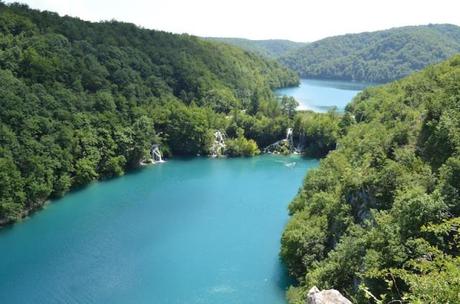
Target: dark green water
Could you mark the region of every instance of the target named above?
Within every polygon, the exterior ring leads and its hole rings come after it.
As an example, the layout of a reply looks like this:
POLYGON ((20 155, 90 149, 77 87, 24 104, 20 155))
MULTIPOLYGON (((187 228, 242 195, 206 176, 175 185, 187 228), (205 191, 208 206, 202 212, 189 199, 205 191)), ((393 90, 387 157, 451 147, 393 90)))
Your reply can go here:
POLYGON ((287 205, 296 193, 307 170, 317 166, 317 160, 304 160, 297 156, 287 157, 266 155, 253 158, 172 160, 111 181, 93 184, 83 190, 68 195, 21 223, 0 231, 0 303, 228 303, 283 303, 287 279, 278 259, 280 234, 287 220, 287 205))

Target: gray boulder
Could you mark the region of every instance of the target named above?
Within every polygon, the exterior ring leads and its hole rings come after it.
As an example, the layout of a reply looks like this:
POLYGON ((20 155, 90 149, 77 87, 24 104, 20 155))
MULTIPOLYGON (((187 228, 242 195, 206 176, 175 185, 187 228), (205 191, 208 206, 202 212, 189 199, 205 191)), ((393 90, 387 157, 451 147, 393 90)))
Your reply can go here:
POLYGON ((338 291, 333 289, 329 290, 324 290, 320 291, 315 285, 308 293, 307 304, 351 304, 353 303, 346 298, 338 291))

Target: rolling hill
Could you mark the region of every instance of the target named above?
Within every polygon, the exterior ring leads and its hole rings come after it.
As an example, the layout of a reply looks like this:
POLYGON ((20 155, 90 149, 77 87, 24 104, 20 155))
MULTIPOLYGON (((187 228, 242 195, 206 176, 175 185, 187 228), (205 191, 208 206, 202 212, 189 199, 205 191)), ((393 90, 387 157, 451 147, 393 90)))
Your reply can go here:
POLYGON ((275 59, 285 55, 292 51, 297 49, 306 45, 308 43, 295 42, 288 40, 275 39, 265 40, 254 40, 239 38, 224 38, 210 37, 204 39, 221 42, 239 47, 243 49, 263 56, 268 58, 275 59))
POLYGON ((432 24, 434 25, 413 26, 403 27, 380 31, 330 37, 314 42, 290 52, 279 59, 282 64, 298 72, 301 77, 310 78, 350 80, 373 82, 386 82, 404 77, 431 64, 439 62, 455 54, 460 52, 460 27, 447 24, 432 24))

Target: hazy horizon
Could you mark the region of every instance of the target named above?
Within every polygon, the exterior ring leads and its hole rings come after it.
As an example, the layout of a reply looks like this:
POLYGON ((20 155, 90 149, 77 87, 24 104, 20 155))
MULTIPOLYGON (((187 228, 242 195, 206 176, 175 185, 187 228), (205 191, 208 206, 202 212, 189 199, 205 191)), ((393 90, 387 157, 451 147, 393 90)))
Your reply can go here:
POLYGON ((449 0, 406 2, 391 0, 384 2, 375 2, 359 0, 341 1, 324 1, 320 3, 308 3, 295 0, 277 1, 246 1, 242 0, 224 1, 201 0, 193 1, 177 0, 159 1, 137 0, 118 2, 103 0, 98 1, 84 0, 26 0, 14 1, 8 0, 4 3, 20 2, 36 9, 52 11, 62 15, 67 15, 94 22, 112 20, 133 23, 141 27, 177 33, 184 33, 204 37, 242 38, 256 40, 279 39, 301 42, 310 42, 331 36, 381 30, 395 27, 445 23, 460 25, 457 13, 460 9, 460 4, 449 0))

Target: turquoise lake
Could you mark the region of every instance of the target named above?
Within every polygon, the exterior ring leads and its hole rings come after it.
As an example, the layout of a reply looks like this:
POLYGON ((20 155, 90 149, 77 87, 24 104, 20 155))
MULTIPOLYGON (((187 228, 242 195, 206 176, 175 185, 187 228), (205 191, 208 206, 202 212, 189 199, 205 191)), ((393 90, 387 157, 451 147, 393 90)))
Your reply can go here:
POLYGON ((280 234, 288 218, 287 206, 297 192, 308 169, 316 167, 318 160, 307 160, 297 156, 282 156, 265 155, 253 158, 221 159, 200 158, 171 160, 165 163, 147 167, 134 173, 105 182, 94 183, 47 205, 45 209, 36 213, 21 223, 0 230, 0 303, 156 303, 252 303, 256 304, 284 303, 284 294, 288 279, 278 258, 280 234))
POLYGON ((361 91, 372 84, 367 83, 363 83, 344 81, 318 80, 310 79, 301 79, 299 87, 290 87, 276 90, 275 93, 279 95, 285 95, 294 97, 299 103, 299 110, 311 110, 317 112, 326 112, 333 107, 337 107, 339 111, 343 111, 346 105, 361 91))

